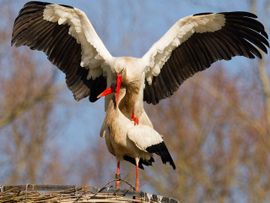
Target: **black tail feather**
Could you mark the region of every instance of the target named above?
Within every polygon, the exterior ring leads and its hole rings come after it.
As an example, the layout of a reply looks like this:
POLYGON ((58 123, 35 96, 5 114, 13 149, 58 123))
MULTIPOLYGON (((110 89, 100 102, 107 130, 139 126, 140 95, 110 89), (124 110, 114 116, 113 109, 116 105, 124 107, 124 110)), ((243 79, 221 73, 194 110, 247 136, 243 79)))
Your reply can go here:
POLYGON ((175 168, 176 170, 176 167, 174 162, 164 142, 162 142, 160 143, 155 145, 149 146, 151 147, 146 148, 147 151, 151 153, 154 153, 160 156, 163 163, 166 164, 168 161, 174 170, 175 168))
MULTIPOLYGON (((152 166, 153 161, 154 163, 154 158, 152 157, 148 160, 146 160, 140 159, 139 164, 139 168, 143 170, 144 168, 144 166, 142 165, 148 166, 152 166)), ((125 160, 135 165, 136 165, 136 163, 135 159, 129 156, 126 155, 122 158, 125 160)))

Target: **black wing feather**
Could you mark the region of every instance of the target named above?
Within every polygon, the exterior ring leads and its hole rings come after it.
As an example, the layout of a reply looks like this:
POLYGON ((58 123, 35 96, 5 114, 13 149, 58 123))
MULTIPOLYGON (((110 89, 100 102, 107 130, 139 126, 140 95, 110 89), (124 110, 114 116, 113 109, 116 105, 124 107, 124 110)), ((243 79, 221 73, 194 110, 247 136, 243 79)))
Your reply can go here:
MULTIPOLYGON (((157 104, 160 100, 173 94, 184 81, 198 72, 209 68, 212 63, 222 59, 229 60, 234 56, 244 56, 248 58, 262 57, 259 49, 267 54, 267 47, 269 47, 268 36, 262 23, 256 20, 257 16, 248 12, 236 11, 238 12, 223 12, 218 14, 224 14, 225 20, 225 25, 220 30, 213 32, 195 33, 183 43, 173 50, 171 56, 163 66, 159 75, 153 78, 152 84, 150 86, 147 82, 144 91, 144 100, 148 103, 157 104), (178 82, 170 82, 169 76, 172 80, 174 79, 178 82), (169 72, 173 72, 173 76, 167 73, 169 72)), ((196 14, 193 16, 212 14, 210 13, 201 13, 200 14, 196 14)))
MULTIPOLYGON (((92 102, 97 101, 97 96, 107 87, 106 79, 102 76, 95 79, 87 79, 88 70, 85 69, 80 66, 81 58, 81 47, 72 36, 68 34, 69 30, 69 25, 58 25, 57 23, 49 22, 43 19, 43 13, 46 6, 51 3, 32 1, 27 3, 26 3, 15 20, 12 35, 12 45, 19 46, 25 45, 30 47, 31 49, 38 50, 45 52, 51 62, 66 74, 66 81, 67 85, 72 92, 76 100, 79 100, 85 97, 89 96, 89 100, 92 102)), ((60 4, 62 6, 73 9, 71 6, 60 4)))

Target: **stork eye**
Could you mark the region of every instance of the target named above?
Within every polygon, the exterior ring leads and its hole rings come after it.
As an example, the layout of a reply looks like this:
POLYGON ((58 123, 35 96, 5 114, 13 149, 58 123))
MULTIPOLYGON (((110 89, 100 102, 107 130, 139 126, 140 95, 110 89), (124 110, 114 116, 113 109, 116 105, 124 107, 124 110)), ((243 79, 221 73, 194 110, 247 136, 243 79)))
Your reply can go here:
POLYGON ((124 68, 122 67, 118 67, 116 71, 116 74, 122 74, 124 70, 124 68))

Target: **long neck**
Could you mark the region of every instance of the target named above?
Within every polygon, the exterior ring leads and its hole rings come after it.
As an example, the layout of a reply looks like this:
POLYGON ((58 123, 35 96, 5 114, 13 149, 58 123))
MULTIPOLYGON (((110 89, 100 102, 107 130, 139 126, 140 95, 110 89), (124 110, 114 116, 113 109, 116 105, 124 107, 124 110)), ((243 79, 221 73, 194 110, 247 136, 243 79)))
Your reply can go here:
POLYGON ((143 83, 139 81, 137 82, 135 82, 129 85, 128 85, 125 96, 120 104, 120 110, 128 117, 130 117, 132 113, 135 113, 136 116, 140 116, 142 112, 143 108, 143 86, 142 88, 143 83))
POLYGON ((119 105, 124 97, 126 92, 125 89, 121 89, 119 93, 118 104, 116 104, 115 97, 115 96, 112 97, 109 102, 107 110, 107 116, 110 115, 115 117, 115 115, 116 117, 118 113, 122 113, 119 109, 119 105))
POLYGON ((117 110, 115 106, 115 104, 113 100, 113 98, 111 98, 108 103, 106 114, 105 118, 105 122, 107 126, 110 126, 115 118, 117 117, 117 110))
POLYGON ((109 101, 106 114, 108 115, 113 114, 114 115, 117 111, 117 107, 115 103, 114 98, 111 98, 109 101))

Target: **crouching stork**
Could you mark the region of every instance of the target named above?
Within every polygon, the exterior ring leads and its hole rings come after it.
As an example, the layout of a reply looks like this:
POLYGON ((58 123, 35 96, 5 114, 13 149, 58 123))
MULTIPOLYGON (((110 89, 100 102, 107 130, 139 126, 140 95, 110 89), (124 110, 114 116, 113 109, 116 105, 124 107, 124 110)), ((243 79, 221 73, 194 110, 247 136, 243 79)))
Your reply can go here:
MULTIPOLYGON (((165 164, 168 162, 174 170, 176 168, 175 164, 160 134, 152 128, 146 125, 140 124, 134 125, 132 121, 127 118, 119 109, 119 104, 124 97, 126 93, 126 88, 121 88, 118 95, 115 95, 115 89, 111 90, 113 92, 105 90, 102 96, 112 93, 114 95, 109 102, 104 123, 104 132, 101 132, 101 135, 105 136, 106 144, 109 151, 115 156, 116 156, 117 162, 116 178, 120 178, 120 161, 124 160, 128 161, 132 163, 136 166, 136 176, 135 187, 137 193, 139 190, 139 168, 143 169, 145 164, 147 166, 151 165, 154 161, 153 155, 154 153, 160 156, 163 163, 165 164)), ((119 189, 120 185, 120 181, 116 181, 116 188, 119 189)))

